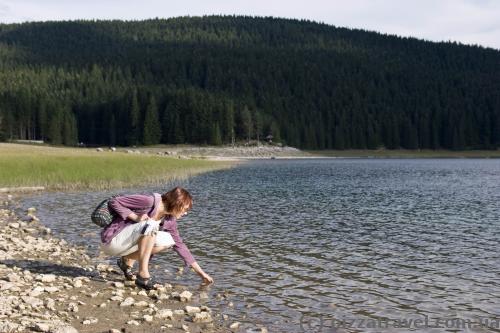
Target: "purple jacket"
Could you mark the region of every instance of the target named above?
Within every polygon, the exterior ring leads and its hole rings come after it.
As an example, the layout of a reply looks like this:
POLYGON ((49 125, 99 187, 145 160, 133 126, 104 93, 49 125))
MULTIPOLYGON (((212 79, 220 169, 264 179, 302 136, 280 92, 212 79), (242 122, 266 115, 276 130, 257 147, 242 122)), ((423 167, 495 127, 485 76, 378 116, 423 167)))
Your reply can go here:
MULTIPOLYGON (((111 224, 104 228, 101 233, 101 241, 107 244, 121 231, 127 226, 137 222, 135 222, 126 218, 132 213, 139 215, 146 214, 151 217, 155 214, 158 208, 161 196, 155 192, 153 195, 148 195, 138 194, 115 197, 109 201, 109 206, 117 215, 111 224)), ((195 260, 188 248, 180 236, 177 227, 177 222, 175 217, 163 218, 159 229, 170 233, 175 243, 173 248, 183 259, 186 265, 191 265, 195 260)))

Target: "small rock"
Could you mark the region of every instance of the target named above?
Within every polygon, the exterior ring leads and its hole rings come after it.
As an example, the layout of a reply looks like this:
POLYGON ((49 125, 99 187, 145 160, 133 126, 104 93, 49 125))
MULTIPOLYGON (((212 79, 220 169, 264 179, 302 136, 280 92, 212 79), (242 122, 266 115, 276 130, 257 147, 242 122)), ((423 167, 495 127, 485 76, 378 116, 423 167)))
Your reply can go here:
POLYGON ((120 302, 123 301, 123 297, 121 296, 113 296, 109 299, 112 301, 116 301, 120 302))
POLYGON ((187 306, 185 308, 186 313, 191 315, 196 313, 200 313, 201 311, 201 309, 199 307, 187 306))
POLYGON ((184 316, 185 313, 184 310, 180 309, 176 310, 174 310, 173 313, 174 315, 179 316, 184 316))
POLYGON ((126 323, 129 325, 133 325, 138 326, 141 324, 137 321, 135 320, 131 320, 126 323))
POLYGON ((84 319, 82 323, 84 325, 89 325, 94 324, 98 322, 98 319, 93 317, 89 317, 85 319, 84 319))
POLYGON ((211 316, 208 312, 201 312, 199 313, 195 313, 195 314, 193 318, 193 322, 202 323, 208 323, 213 321, 212 317, 211 316))
POLYGON ((182 328, 185 332, 189 332, 189 328, 185 323, 184 325, 183 323, 182 328))
POLYGON ((115 329, 111 329, 107 332, 110 333, 121 333, 122 331, 115 329))
POLYGON ((19 275, 15 273, 12 273, 7 275, 7 280, 10 282, 19 282, 21 281, 21 277, 19 275))
POLYGON ((187 291, 183 291, 179 296, 180 300, 183 302, 189 302, 191 300, 192 294, 191 292, 187 291))
POLYGON ((121 303, 120 304, 121 307, 130 306, 134 304, 135 300, 131 297, 128 297, 121 303))
POLYGON ((148 296, 147 292, 144 290, 139 291, 137 294, 143 296, 148 296))
POLYGON ((145 307, 149 306, 149 303, 145 301, 140 301, 133 304, 136 307, 145 307))
POLYGON ((144 315, 143 318, 146 322, 152 322, 153 320, 153 316, 149 315, 144 315))
POLYGON ((49 332, 50 330, 50 326, 48 324, 44 323, 35 323, 33 327, 34 330, 38 332, 49 332))
POLYGON ((60 288, 56 287, 52 286, 54 287, 44 287, 44 290, 49 293, 54 293, 60 290, 58 289, 60 288))
POLYGON ((37 210, 36 209, 35 207, 31 207, 27 209, 27 214, 35 214, 37 210))
POLYGON ((69 303, 68 308, 69 311, 74 312, 78 312, 79 310, 78 305, 75 303, 69 303))
POLYGON ((23 296, 21 297, 23 301, 23 302, 29 305, 33 308, 36 308, 43 305, 43 301, 35 297, 27 296, 23 296))
POLYGON ((53 274, 42 274, 38 276, 37 276, 36 280, 39 281, 46 283, 51 283, 56 281, 56 276, 53 274))
POLYGON ((51 333, 78 333, 78 330, 75 328, 71 326, 69 326, 65 325, 67 326, 61 326, 57 327, 51 331, 53 332, 51 333))
POLYGON ((233 323, 229 326, 231 330, 232 329, 238 329, 241 324, 240 322, 235 322, 233 323))
POLYGON ((8 224, 9 227, 14 229, 18 229, 20 228, 20 224, 16 222, 12 222, 8 224))
POLYGON ((160 319, 172 319, 174 314, 173 315, 173 311, 169 309, 162 309, 157 312, 156 317, 160 319))
POLYGON ((73 283, 73 287, 76 288, 80 288, 84 285, 83 284, 81 280, 77 280, 73 283))
POLYGON ((125 284, 124 286, 124 283, 120 282, 115 282, 113 283, 114 287, 119 288, 124 288, 125 284))
POLYGON ((54 311, 56 310, 55 306, 55 302, 54 300, 50 298, 46 298, 44 302, 45 303, 45 307, 50 310, 54 311))

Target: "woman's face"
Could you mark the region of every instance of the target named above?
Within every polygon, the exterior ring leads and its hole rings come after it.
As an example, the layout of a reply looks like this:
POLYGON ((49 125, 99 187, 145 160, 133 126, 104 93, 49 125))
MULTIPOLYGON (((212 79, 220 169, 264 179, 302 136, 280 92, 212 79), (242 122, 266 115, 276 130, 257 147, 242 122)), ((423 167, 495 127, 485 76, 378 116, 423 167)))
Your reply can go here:
POLYGON ((178 219, 182 217, 183 216, 187 215, 187 213, 189 209, 189 205, 187 205, 183 207, 183 209, 176 214, 176 219, 178 219))

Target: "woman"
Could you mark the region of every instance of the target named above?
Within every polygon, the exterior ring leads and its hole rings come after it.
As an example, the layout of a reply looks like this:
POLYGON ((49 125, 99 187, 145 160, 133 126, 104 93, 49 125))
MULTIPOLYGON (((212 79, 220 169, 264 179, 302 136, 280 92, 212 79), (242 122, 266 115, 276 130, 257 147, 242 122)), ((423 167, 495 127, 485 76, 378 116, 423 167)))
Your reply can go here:
POLYGON ((163 195, 155 193, 151 195, 136 194, 116 197, 110 200, 108 205, 117 215, 112 222, 101 233, 102 249, 107 255, 120 256, 117 263, 128 280, 135 280, 135 285, 148 290, 153 289, 157 282, 152 279, 148 270, 149 260, 152 255, 171 247, 182 257, 186 265, 190 265, 200 276, 205 283, 213 283, 213 279, 201 269, 180 236, 177 227, 177 220, 186 214, 192 206, 192 197, 188 191, 180 187, 176 187, 163 195), (139 260, 139 269, 137 277, 131 272, 135 260, 139 260))

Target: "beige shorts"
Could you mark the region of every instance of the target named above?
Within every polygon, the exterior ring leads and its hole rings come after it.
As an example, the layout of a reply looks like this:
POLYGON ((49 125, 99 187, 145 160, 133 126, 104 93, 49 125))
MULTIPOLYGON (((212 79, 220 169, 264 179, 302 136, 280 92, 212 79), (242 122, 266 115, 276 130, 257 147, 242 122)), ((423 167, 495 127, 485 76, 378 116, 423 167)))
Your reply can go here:
MULTIPOLYGON (((124 256, 132 253, 138 251, 138 242, 143 233, 145 227, 156 221, 149 220, 132 224, 126 227, 121 231, 107 244, 101 244, 101 249, 106 255, 115 256, 124 256)), ((169 248, 176 244, 169 232, 155 230, 156 235, 154 247, 165 247, 169 248)))

